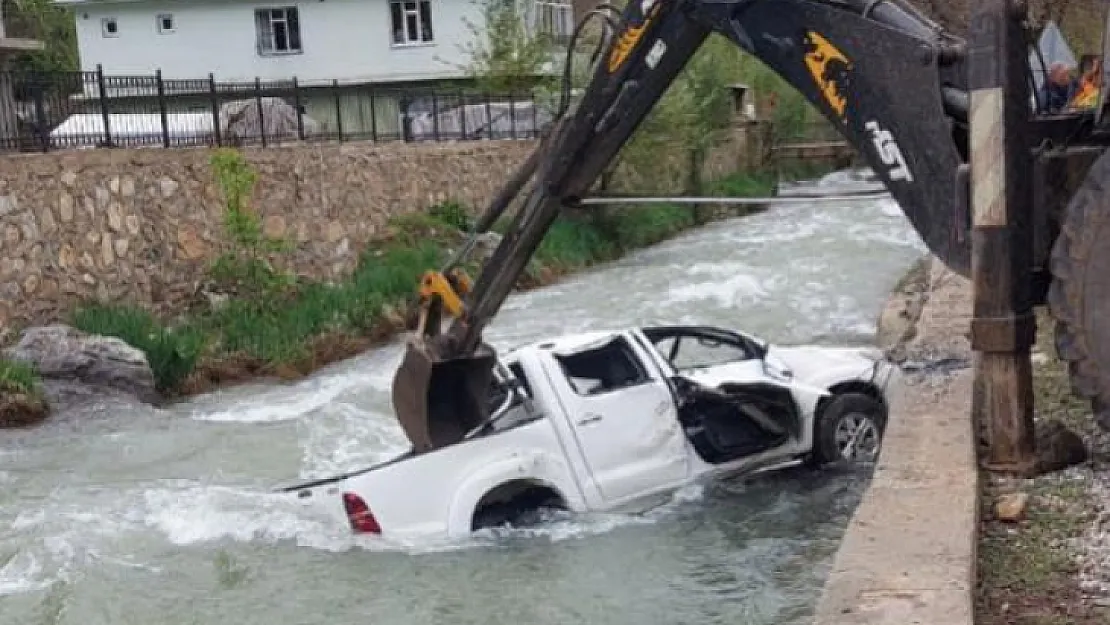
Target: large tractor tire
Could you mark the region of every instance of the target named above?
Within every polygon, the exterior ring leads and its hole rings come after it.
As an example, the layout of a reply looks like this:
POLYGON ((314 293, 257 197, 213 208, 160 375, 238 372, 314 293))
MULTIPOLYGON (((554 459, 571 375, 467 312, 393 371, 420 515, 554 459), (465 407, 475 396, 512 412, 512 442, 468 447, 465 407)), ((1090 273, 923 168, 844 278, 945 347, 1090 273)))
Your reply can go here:
POLYGON ((1091 166, 1060 218, 1060 230, 1051 254, 1050 269, 1053 278, 1048 295, 1048 304, 1056 322, 1055 344, 1059 357, 1068 363, 1073 393, 1091 401, 1096 420, 1103 429, 1110 430, 1110 152, 1104 152, 1091 166))

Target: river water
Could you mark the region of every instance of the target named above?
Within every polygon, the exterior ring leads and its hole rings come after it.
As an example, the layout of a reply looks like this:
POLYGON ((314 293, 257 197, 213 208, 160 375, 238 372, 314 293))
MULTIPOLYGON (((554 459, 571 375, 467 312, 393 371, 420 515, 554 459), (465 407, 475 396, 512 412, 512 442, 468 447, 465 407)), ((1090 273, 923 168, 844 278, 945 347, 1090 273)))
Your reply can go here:
MULTIPOLYGON (((271 493, 274 486, 379 462, 403 449, 403 437, 388 415, 388 386, 401 352, 391 345, 329 368, 295 385, 251 385, 197 398, 163 411, 103 403, 24 434, 0 433, 0 450, 0 625, 74 624, 240 625, 536 623, 789 625, 809 618, 844 527, 865 487, 868 474, 792 472, 681 492, 665 507, 643 516, 600 515, 555 521, 535 531, 483 536, 455 544, 389 544, 350 536, 348 531, 271 493)), ((755 216, 716 223, 550 287, 511 298, 487 336, 501 347, 551 334, 639 322, 702 322, 746 328, 778 343, 863 343, 872 341, 878 312, 887 292, 925 248, 890 199, 781 206, 755 216)))

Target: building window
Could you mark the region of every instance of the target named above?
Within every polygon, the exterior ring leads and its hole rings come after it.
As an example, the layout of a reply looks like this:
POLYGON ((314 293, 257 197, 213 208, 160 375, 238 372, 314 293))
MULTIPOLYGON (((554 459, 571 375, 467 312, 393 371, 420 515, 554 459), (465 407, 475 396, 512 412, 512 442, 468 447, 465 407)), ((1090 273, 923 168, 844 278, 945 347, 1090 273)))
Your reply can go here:
POLYGON ((257 31, 257 47, 260 55, 273 55, 298 53, 302 52, 302 45, 297 7, 258 9, 255 14, 257 31))
POLYGON ((102 32, 104 37, 118 37, 118 24, 116 18, 112 17, 108 17, 106 18, 102 18, 101 22, 102 26, 102 32))
POLYGON ((158 31, 163 34, 174 32, 174 20, 172 14, 159 14, 156 19, 158 31))
POLYGON ((392 28, 392 40, 395 45, 404 45, 426 43, 433 42, 431 10, 431 0, 390 0, 392 28))
POLYGON ((569 42, 574 27, 573 18, 573 6, 568 2, 539 0, 535 5, 536 9, 536 31, 550 38, 557 43, 565 44, 569 42))

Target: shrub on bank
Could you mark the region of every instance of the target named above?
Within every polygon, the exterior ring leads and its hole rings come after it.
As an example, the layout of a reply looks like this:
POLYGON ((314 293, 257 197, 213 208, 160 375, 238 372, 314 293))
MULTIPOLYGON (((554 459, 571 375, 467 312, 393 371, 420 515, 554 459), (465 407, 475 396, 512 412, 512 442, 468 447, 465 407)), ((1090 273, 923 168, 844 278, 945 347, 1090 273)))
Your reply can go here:
POLYGON ((335 284, 313 283, 302 284, 270 301, 256 299, 233 300, 204 319, 203 326, 213 339, 217 354, 244 354, 267 365, 299 364, 312 357, 310 343, 313 338, 331 332, 363 336, 375 331, 391 308, 401 305, 412 295, 423 272, 438 265, 443 259, 443 249, 432 243, 424 243, 415 247, 397 246, 369 250, 363 254, 356 269, 347 279, 335 284))
POLYGON ((71 320, 73 327, 90 334, 115 337, 144 352, 153 372, 156 386, 161 391, 171 390, 179 384, 194 370, 205 344, 206 337, 200 329, 190 324, 183 324, 177 327, 166 327, 145 310, 133 307, 94 304, 78 308, 71 320))

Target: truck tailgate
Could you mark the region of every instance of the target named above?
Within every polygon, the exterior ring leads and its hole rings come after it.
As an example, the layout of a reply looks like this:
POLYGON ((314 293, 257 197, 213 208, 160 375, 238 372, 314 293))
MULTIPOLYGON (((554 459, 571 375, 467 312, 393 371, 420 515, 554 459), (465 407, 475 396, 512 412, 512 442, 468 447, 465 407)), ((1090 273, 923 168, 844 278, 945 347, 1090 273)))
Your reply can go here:
POLYGON ((419 455, 405 457, 361 471, 284 488, 306 506, 317 508, 341 524, 357 531, 351 520, 352 505, 355 513, 363 513, 362 505, 372 518, 363 529, 377 527, 384 538, 398 538, 434 535, 458 535, 469 532, 474 505, 489 489, 514 476, 525 478, 534 477, 561 484, 574 483, 572 470, 563 454, 555 433, 545 419, 419 455))

